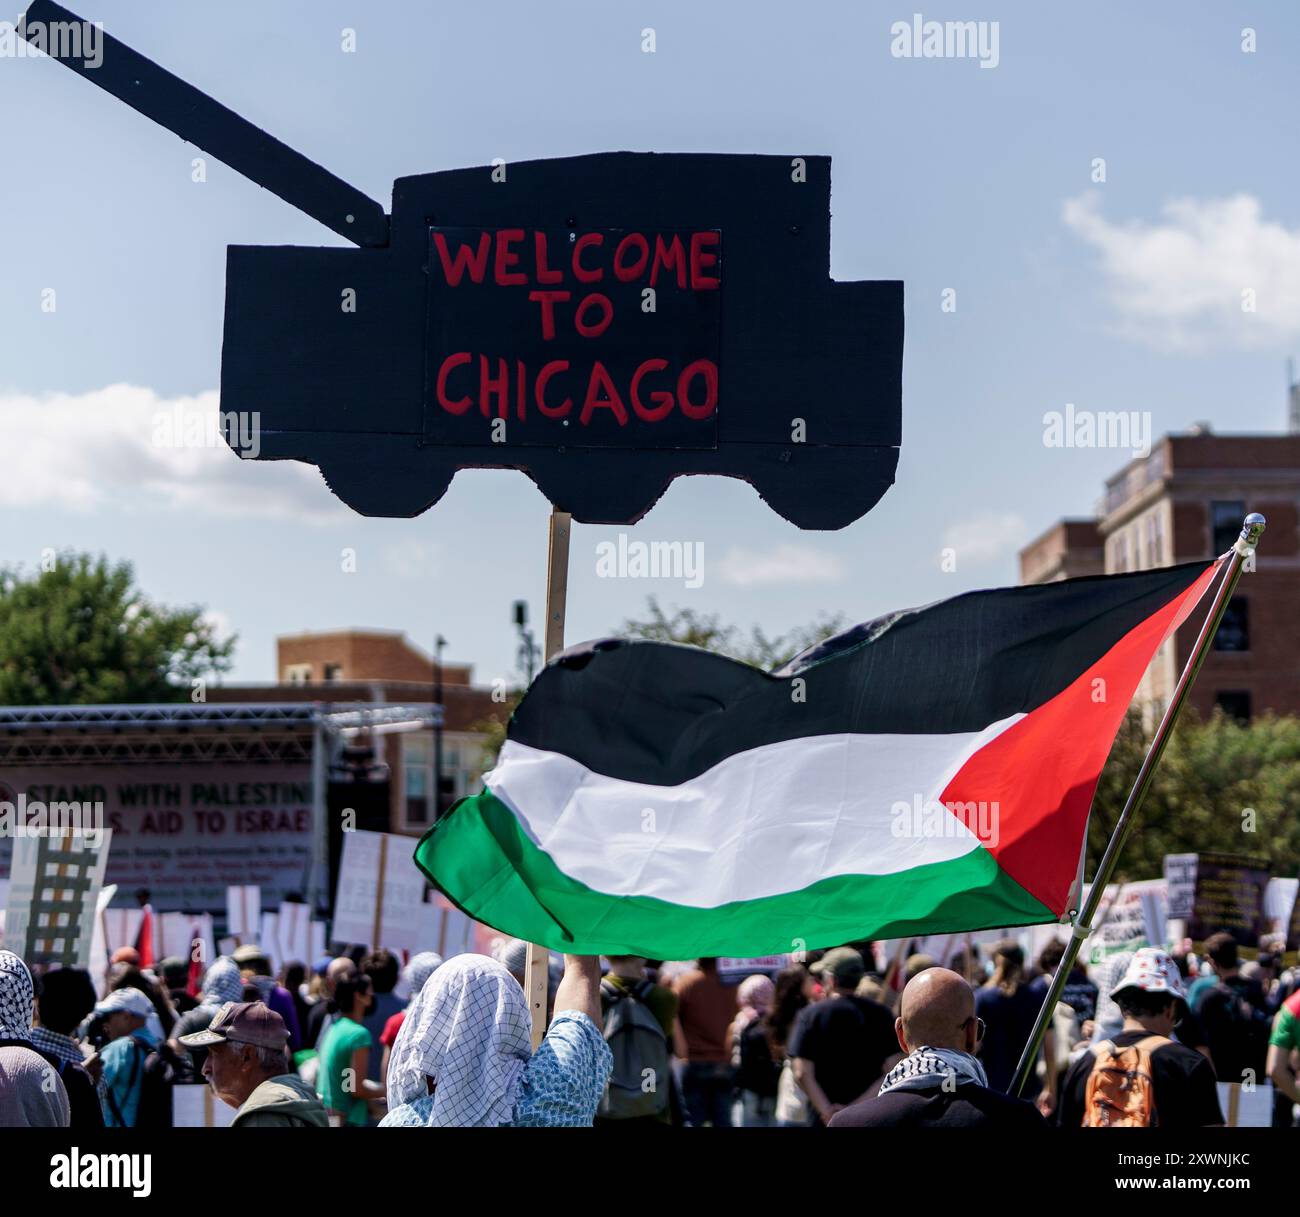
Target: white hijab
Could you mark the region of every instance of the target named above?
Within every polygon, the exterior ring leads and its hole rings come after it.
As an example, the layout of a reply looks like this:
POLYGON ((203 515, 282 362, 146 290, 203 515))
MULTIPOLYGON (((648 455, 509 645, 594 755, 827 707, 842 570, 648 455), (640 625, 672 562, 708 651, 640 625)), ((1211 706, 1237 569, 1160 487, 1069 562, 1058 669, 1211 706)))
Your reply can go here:
POLYGON ((443 1127, 496 1126, 511 1121, 518 1087, 531 1054, 530 1017, 523 990, 502 964, 484 956, 469 954, 451 958, 431 974, 408 1008, 391 1054, 387 1083, 389 1110, 429 1097, 426 1078, 433 1078, 436 1086, 428 1106, 426 1125, 443 1127))

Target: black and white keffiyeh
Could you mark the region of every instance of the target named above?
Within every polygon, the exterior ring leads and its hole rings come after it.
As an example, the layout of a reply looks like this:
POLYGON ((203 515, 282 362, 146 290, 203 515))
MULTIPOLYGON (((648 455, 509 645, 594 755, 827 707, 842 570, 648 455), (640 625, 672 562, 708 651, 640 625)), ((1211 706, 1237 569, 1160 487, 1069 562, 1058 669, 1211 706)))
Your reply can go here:
POLYGON ((878 1093, 878 1097, 897 1090, 914 1090, 937 1089, 946 1085, 951 1090, 960 1085, 974 1083, 987 1088, 988 1080, 982 1064, 970 1054, 955 1050, 923 1046, 916 1049, 896 1065, 886 1076, 878 1093))
POLYGON ((0 1039, 30 1041, 33 1021, 34 1001, 34 987, 30 973, 22 959, 10 951, 0 951, 0 1039))
POLYGON ((202 979, 200 1004, 217 1008, 228 1002, 241 1002, 243 998, 244 985, 238 965, 230 957, 221 956, 210 965, 202 979))
POLYGON ((531 1055, 531 1020, 523 990, 503 965, 482 955, 467 954, 452 958, 436 969, 410 1004, 392 1051, 387 1079, 389 1112, 429 1096, 427 1077, 435 1081, 432 1102, 420 1106, 427 1109, 426 1125, 443 1127, 498 1126, 511 1121, 519 1085, 531 1055))

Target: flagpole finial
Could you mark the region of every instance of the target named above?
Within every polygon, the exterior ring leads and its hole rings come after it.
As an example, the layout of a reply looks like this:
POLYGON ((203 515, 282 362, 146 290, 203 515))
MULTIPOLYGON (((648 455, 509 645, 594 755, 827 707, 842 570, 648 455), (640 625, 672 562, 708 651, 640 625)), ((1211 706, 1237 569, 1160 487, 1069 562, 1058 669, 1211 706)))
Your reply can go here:
POLYGON ((1255 549, 1266 527, 1266 519, 1261 513, 1250 513, 1245 518, 1240 536, 1234 547, 1244 554, 1245 549, 1255 549))

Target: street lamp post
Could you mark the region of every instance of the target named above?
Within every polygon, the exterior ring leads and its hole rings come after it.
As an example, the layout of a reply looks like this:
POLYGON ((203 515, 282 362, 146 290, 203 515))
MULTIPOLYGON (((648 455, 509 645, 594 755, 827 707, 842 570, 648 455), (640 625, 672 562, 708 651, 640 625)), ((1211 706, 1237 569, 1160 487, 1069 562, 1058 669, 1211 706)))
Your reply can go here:
POLYGON ((436 712, 434 724, 434 785, 431 804, 435 823, 442 816, 444 809, 442 793, 443 789, 443 726, 445 717, 443 701, 444 694, 442 653, 447 641, 439 634, 435 640, 435 683, 434 698, 436 705, 436 712))

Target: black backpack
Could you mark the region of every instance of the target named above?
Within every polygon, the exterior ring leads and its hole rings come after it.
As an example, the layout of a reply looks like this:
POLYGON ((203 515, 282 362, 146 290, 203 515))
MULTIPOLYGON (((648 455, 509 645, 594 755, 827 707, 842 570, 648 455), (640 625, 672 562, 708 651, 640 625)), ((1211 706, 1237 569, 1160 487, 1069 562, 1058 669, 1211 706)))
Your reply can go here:
MULTIPOLYGON (((1247 1062, 1249 1067, 1256 1071, 1256 1081, 1263 1080, 1265 1075, 1271 1019, 1251 1002, 1243 990, 1220 980, 1215 987, 1224 993, 1227 1014, 1241 1059, 1247 1062)), ((1221 1078, 1222 1081, 1239 1082, 1240 1078, 1221 1078)))
POLYGON ((624 1119, 662 1116, 669 1106, 672 1079, 667 1036, 647 1004, 655 986, 645 979, 627 992, 606 979, 600 983, 605 1004, 604 1035, 613 1055, 613 1068, 597 1112, 602 1119, 624 1119))
POLYGON ((781 1070, 779 1065, 773 1061, 767 1034, 761 1017, 751 1021, 743 1030, 737 1043, 735 1084, 740 1089, 751 1092, 761 1097, 769 1098, 776 1097, 781 1070))

